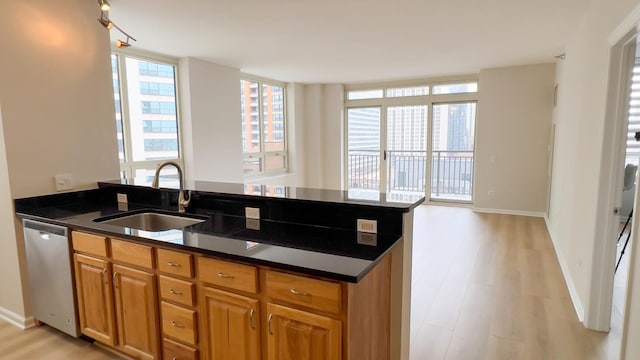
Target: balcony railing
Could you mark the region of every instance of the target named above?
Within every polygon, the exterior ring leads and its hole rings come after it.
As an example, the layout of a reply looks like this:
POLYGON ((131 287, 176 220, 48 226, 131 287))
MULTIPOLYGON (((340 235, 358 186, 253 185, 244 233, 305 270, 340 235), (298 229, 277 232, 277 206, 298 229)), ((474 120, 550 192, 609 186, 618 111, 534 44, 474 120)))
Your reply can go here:
POLYGON ((431 199, 441 199, 471 201, 472 197, 473 171, 474 153, 471 151, 432 151, 431 182, 431 199))
MULTIPOLYGON (((473 152, 463 151, 433 151, 431 165, 431 199, 440 199, 470 201, 472 197, 473 167, 473 152)), ((387 151, 388 180, 387 193, 401 193, 424 194, 426 187, 426 173, 427 155, 426 151, 387 151)), ((349 151, 349 190, 380 190, 380 170, 381 162, 379 151, 349 151)))

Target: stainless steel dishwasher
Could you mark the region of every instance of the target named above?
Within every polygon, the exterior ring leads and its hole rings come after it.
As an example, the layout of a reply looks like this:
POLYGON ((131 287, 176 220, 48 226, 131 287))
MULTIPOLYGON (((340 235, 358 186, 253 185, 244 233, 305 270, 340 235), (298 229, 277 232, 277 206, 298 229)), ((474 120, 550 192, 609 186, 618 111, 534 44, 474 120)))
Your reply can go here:
POLYGON ((24 219, 23 222, 29 283, 31 292, 31 301, 33 313, 35 319, 75 337, 80 335, 75 301, 71 251, 70 250, 67 228, 50 224, 24 219))

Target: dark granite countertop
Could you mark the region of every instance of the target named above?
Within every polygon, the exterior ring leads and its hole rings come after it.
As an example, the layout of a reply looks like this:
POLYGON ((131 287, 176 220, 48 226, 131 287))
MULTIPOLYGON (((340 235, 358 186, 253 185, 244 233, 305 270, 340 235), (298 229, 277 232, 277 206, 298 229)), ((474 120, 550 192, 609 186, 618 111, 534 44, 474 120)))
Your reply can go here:
MULTIPOLYGON (((284 199, 299 201, 317 202, 350 205, 364 205, 368 207, 375 207, 401 210, 406 212, 413 209, 424 201, 424 195, 415 195, 387 193, 371 190, 353 190, 345 191, 339 190, 307 188, 271 185, 230 183, 199 181, 186 181, 185 188, 190 190, 215 194, 233 195, 253 198, 284 199)), ((100 182, 99 184, 126 185, 148 188, 152 184, 152 179, 141 178, 124 179, 100 182)), ((161 177, 160 184, 161 188, 176 189, 180 188, 177 179, 161 177)))
MULTIPOLYGON (((183 229, 153 232, 139 230, 93 221, 100 218, 125 213, 117 205, 99 199, 100 188, 68 195, 56 195, 16 200, 16 214, 20 217, 52 223, 80 230, 183 250, 249 263, 342 281, 358 283, 399 241, 402 235, 394 234, 366 234, 351 230, 262 219, 258 220, 247 219, 241 216, 210 212, 205 209, 190 210, 197 216, 202 216, 206 221, 183 229)), ((147 205, 130 205, 127 211, 137 211, 151 208, 147 205)), ((411 211, 420 201, 414 204, 404 204, 406 211, 411 211)))

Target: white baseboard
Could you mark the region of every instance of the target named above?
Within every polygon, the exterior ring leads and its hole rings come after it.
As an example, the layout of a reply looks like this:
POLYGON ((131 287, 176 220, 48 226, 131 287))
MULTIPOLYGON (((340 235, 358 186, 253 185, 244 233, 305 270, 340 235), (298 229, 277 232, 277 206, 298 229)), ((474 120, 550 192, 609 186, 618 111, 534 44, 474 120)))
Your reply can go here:
POLYGON ((30 328, 35 326, 35 319, 31 316, 25 318, 25 317, 3 307, 0 307, 0 318, 6 321, 23 330, 30 328))
POLYGON ((491 208, 478 208, 474 207, 471 209, 475 212, 501 214, 510 215, 514 215, 534 217, 545 217, 545 213, 541 212, 522 211, 518 210, 493 209, 491 208))
POLYGON ((569 291, 570 297, 578 318, 581 323, 584 323, 584 309, 579 297, 576 289, 575 284, 570 274, 566 260, 564 255, 561 250, 557 244, 549 225, 549 221, 548 216, 545 215, 544 218, 547 230, 552 241, 555 251, 564 279, 569 291))

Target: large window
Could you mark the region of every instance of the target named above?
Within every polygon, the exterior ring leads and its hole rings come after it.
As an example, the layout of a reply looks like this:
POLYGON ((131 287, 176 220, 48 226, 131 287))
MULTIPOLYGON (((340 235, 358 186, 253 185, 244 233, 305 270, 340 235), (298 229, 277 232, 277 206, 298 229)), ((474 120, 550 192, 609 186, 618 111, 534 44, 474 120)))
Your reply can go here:
MULTIPOLYGON (((121 172, 123 178, 144 177, 152 178, 157 164, 165 160, 181 160, 178 131, 178 107, 176 93, 176 65, 117 53, 111 55, 116 115, 116 124, 121 172)), ((163 176, 177 176, 177 171, 171 167, 163 171, 163 176)))
POLYGON ((350 196, 364 198, 372 193, 387 192, 387 198, 396 201, 413 201, 415 196, 427 195, 431 201, 444 201, 471 202, 473 193, 474 146, 476 109, 478 84, 475 80, 437 83, 417 83, 405 85, 397 85, 347 88, 345 99, 347 122, 346 130, 345 179, 350 196))
POLYGON ((287 170, 286 127, 285 116, 286 112, 285 99, 285 86, 256 81, 243 79, 240 83, 241 109, 242 142, 243 150, 243 170, 246 175, 256 175, 283 172, 287 170))

